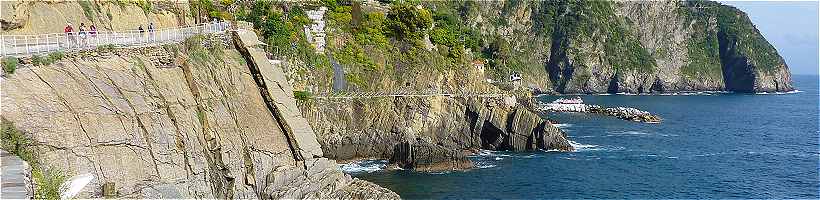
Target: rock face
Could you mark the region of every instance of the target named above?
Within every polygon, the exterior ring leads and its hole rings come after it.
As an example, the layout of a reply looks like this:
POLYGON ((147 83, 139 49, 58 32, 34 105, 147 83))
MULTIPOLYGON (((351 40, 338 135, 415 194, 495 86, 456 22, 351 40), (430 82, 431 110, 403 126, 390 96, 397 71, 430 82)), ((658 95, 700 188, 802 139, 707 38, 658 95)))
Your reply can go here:
POLYGON ((303 111, 315 130, 326 156, 339 160, 372 159, 372 158, 389 159, 390 163, 402 168, 424 171, 453 170, 471 168, 472 164, 465 156, 479 149, 523 151, 540 149, 569 151, 573 150, 564 133, 536 114, 518 106, 505 105, 502 99, 468 99, 444 97, 398 97, 379 99, 326 100, 316 99, 302 104, 303 111))
POLYGON ((25 66, 2 78, 2 116, 11 121, 34 141, 33 149, 40 155, 42 165, 59 169, 69 176, 90 172, 97 178, 78 196, 82 198, 100 198, 102 185, 107 182, 115 183, 119 198, 273 198, 296 197, 336 198, 361 197, 398 198, 395 193, 341 174, 335 161, 319 158, 301 158, 296 156, 287 136, 270 110, 260 91, 275 89, 270 87, 262 88, 255 82, 254 76, 269 77, 274 75, 251 71, 245 58, 233 46, 224 46, 220 39, 196 38, 182 44, 140 49, 119 49, 112 52, 86 52, 71 54, 54 64, 46 66, 25 66), (156 66, 151 55, 171 55, 175 61, 169 66, 156 66), (278 177, 274 174, 299 174, 303 176, 278 177))
POLYGON ((75 30, 80 27, 80 23, 85 23, 87 27, 94 23, 100 31, 109 30, 119 31, 130 30, 135 30, 141 25, 146 29, 149 22, 153 22, 156 28, 160 28, 180 26, 187 24, 193 24, 193 19, 188 15, 189 7, 187 1, 147 1, 140 4, 136 2, 98 1, 29 1, 20 0, 16 1, 6 1, 0 2, 0 22, 3 34, 28 34, 61 33, 68 22, 72 24, 75 30))
MULTIPOLYGON (((735 8, 708 1, 649 1, 645 2, 627 1, 542 1, 530 2, 508 1, 484 1, 486 2, 432 3, 433 10, 449 10, 463 11, 460 19, 489 43, 487 50, 492 55, 505 55, 490 62, 491 67, 498 69, 513 69, 522 73, 523 84, 539 91, 563 93, 615 93, 619 92, 636 93, 718 90, 741 92, 787 91, 792 89, 789 71, 784 61, 753 25, 746 14, 735 8)), ((501 70, 499 76, 504 77, 508 72, 501 70)))

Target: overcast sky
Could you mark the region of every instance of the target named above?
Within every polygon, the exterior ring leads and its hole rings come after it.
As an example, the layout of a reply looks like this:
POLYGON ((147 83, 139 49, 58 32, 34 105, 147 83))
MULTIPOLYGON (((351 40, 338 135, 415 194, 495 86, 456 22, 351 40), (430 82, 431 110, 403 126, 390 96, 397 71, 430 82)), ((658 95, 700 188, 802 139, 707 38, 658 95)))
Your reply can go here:
POLYGON ((773 44, 780 54, 786 61, 793 75, 794 74, 818 74, 820 67, 820 63, 818 63, 818 46, 820 46, 818 42, 818 1, 789 2, 785 1, 721 1, 721 3, 734 6, 746 12, 756 26, 768 41, 773 44))

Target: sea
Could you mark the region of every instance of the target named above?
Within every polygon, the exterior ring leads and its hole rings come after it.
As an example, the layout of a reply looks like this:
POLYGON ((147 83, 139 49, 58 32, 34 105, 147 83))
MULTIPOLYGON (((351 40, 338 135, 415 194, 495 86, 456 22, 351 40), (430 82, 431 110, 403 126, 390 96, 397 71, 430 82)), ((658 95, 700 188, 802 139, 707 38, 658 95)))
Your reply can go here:
MULTIPOLYGON (((818 120, 818 84, 820 80, 816 75, 793 75, 793 82, 799 91, 786 93, 746 94, 720 93, 682 93, 671 95, 596 95, 581 96, 586 103, 610 106, 625 106, 638 108, 662 116, 663 123, 651 124, 626 121, 600 115, 571 113, 551 114, 547 117, 557 119, 577 150, 573 152, 534 151, 530 152, 483 151, 471 158, 478 167, 473 170, 432 173, 425 173, 406 170, 383 170, 387 161, 374 160, 345 164, 341 169, 355 177, 373 182, 396 192, 405 199, 564 199, 599 198, 785 198, 818 199, 820 154, 818 120)), ((540 101, 552 101, 559 96, 540 96, 540 101)))

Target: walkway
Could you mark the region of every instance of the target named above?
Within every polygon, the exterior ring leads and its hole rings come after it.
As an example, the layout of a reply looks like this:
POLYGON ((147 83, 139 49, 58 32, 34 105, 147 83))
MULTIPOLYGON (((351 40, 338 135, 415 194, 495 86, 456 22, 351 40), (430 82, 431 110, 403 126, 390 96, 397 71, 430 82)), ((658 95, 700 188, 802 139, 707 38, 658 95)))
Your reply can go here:
POLYGON ((239 22, 233 23, 224 21, 215 23, 207 23, 191 26, 157 29, 151 32, 146 29, 144 32, 134 30, 121 32, 103 31, 99 31, 95 34, 86 33, 82 35, 78 32, 70 34, 58 33, 31 35, 0 35, 0 56, 13 56, 18 57, 39 54, 44 54, 57 51, 70 52, 96 48, 100 46, 108 45, 112 45, 116 47, 136 47, 155 46, 172 43, 177 43, 194 36, 204 34, 221 34, 228 30, 247 29, 253 27, 246 22, 239 22))
POLYGON ((0 195, 0 199, 31 199, 33 196, 33 185, 31 181, 31 168, 27 163, 18 157, 4 150, 0 150, 0 165, 2 165, 0 172, 0 195))
POLYGON ((314 98, 321 99, 344 99, 367 98, 378 98, 401 97, 433 97, 437 96, 452 97, 460 97, 465 98, 472 97, 489 98, 502 97, 506 95, 502 93, 480 92, 467 91, 454 93, 453 92, 431 91, 397 91, 393 92, 352 92, 348 93, 342 92, 317 94, 314 98))

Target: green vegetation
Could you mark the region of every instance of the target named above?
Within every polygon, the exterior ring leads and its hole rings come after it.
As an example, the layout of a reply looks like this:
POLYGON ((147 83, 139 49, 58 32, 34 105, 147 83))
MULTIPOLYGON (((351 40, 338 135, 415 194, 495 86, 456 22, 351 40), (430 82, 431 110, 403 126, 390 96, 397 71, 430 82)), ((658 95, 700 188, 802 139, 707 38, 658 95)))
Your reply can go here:
POLYGON ((60 187, 67 179, 63 172, 57 169, 40 169, 38 170, 32 170, 32 176, 37 184, 37 188, 35 190, 35 199, 43 199, 54 200, 61 199, 60 194, 60 187))
POLYGON ((411 41, 416 41, 424 36, 425 32, 432 26, 432 16, 430 12, 425 9, 418 9, 414 6, 409 4, 395 4, 387 14, 387 19, 385 22, 386 32, 391 36, 400 40, 411 41))
POLYGON ((293 91, 294 96, 297 101, 303 101, 301 102, 307 101, 311 99, 313 95, 309 92, 305 91, 293 91))
POLYGON ((95 16, 93 8, 92 2, 91 2, 87 0, 79 0, 78 3, 82 8, 86 17, 93 20, 95 16))
POLYGON ((59 51, 54 52, 48 54, 48 55, 44 57, 37 55, 33 55, 31 59, 32 60, 32 64, 36 66, 44 66, 52 64, 60 60, 64 57, 63 53, 59 51))
POLYGON ((318 68, 329 68, 329 63, 325 56, 315 53, 312 47, 307 41, 302 30, 302 26, 309 25, 310 21, 300 6, 293 6, 286 15, 276 6, 275 2, 263 1, 258 1, 253 3, 249 10, 241 9, 237 13, 237 18, 241 20, 250 22, 254 24, 254 28, 259 32, 266 44, 268 44, 267 50, 276 56, 283 57, 290 57, 305 61, 309 67, 318 68))
POLYGON ((62 172, 56 169, 49 169, 41 164, 37 153, 33 150, 35 143, 21 131, 16 128, 12 122, 4 118, 0 118, 0 142, 2 142, 2 149, 7 151, 19 157, 25 161, 28 162, 32 169, 32 176, 38 187, 35 190, 35 199, 60 199, 60 194, 59 187, 66 179, 62 172))
POLYGON ((100 52, 113 52, 114 48, 115 50, 115 45, 111 44, 106 44, 108 45, 101 45, 96 47, 96 50, 100 52))
POLYGON ((152 5, 150 1, 142 0, 136 0, 134 3, 143 10, 143 11, 146 15, 150 13, 151 11, 152 5))
MULTIPOLYGON (((577 36, 576 40, 585 40, 590 42, 603 41, 605 57, 606 61, 617 71, 631 71, 635 70, 645 72, 651 72, 654 68, 656 64, 650 54, 640 44, 637 37, 633 36, 626 28, 627 24, 621 21, 614 13, 612 2, 604 1, 579 1, 557 6, 556 8, 569 7, 570 10, 577 10, 577 11, 560 18, 553 22, 558 29, 554 31, 559 31, 558 36, 562 38, 577 36)), ((562 47, 569 48, 568 42, 561 42, 562 47)))
POLYGON ((715 2, 707 1, 688 1, 677 10, 681 15, 686 17, 686 22, 698 21, 696 29, 700 30, 701 35, 695 35, 692 41, 689 45, 689 58, 694 61, 688 67, 687 74, 707 70, 715 71, 719 70, 717 62, 719 59, 719 42, 724 41, 726 45, 737 44, 735 51, 725 52, 741 56, 747 57, 756 67, 765 71, 771 71, 776 69, 782 63, 782 59, 777 53, 773 46, 766 41, 743 12, 735 8, 715 2), (712 30, 706 26, 710 21, 710 19, 717 19, 716 30, 712 30), (711 62, 702 62, 697 60, 715 60, 711 62), (696 47, 704 48, 702 50, 696 47))
POLYGON ((234 20, 234 14, 228 11, 228 7, 233 7, 237 1, 233 0, 218 0, 215 2, 212 0, 190 0, 189 2, 191 15, 194 16, 198 23, 203 18, 211 19, 215 18, 229 20, 234 20))
POLYGON ((6 57, 2 59, 2 61, 3 69, 6 74, 13 74, 17 68, 18 63, 19 65, 19 61, 17 58, 13 57, 6 57))

